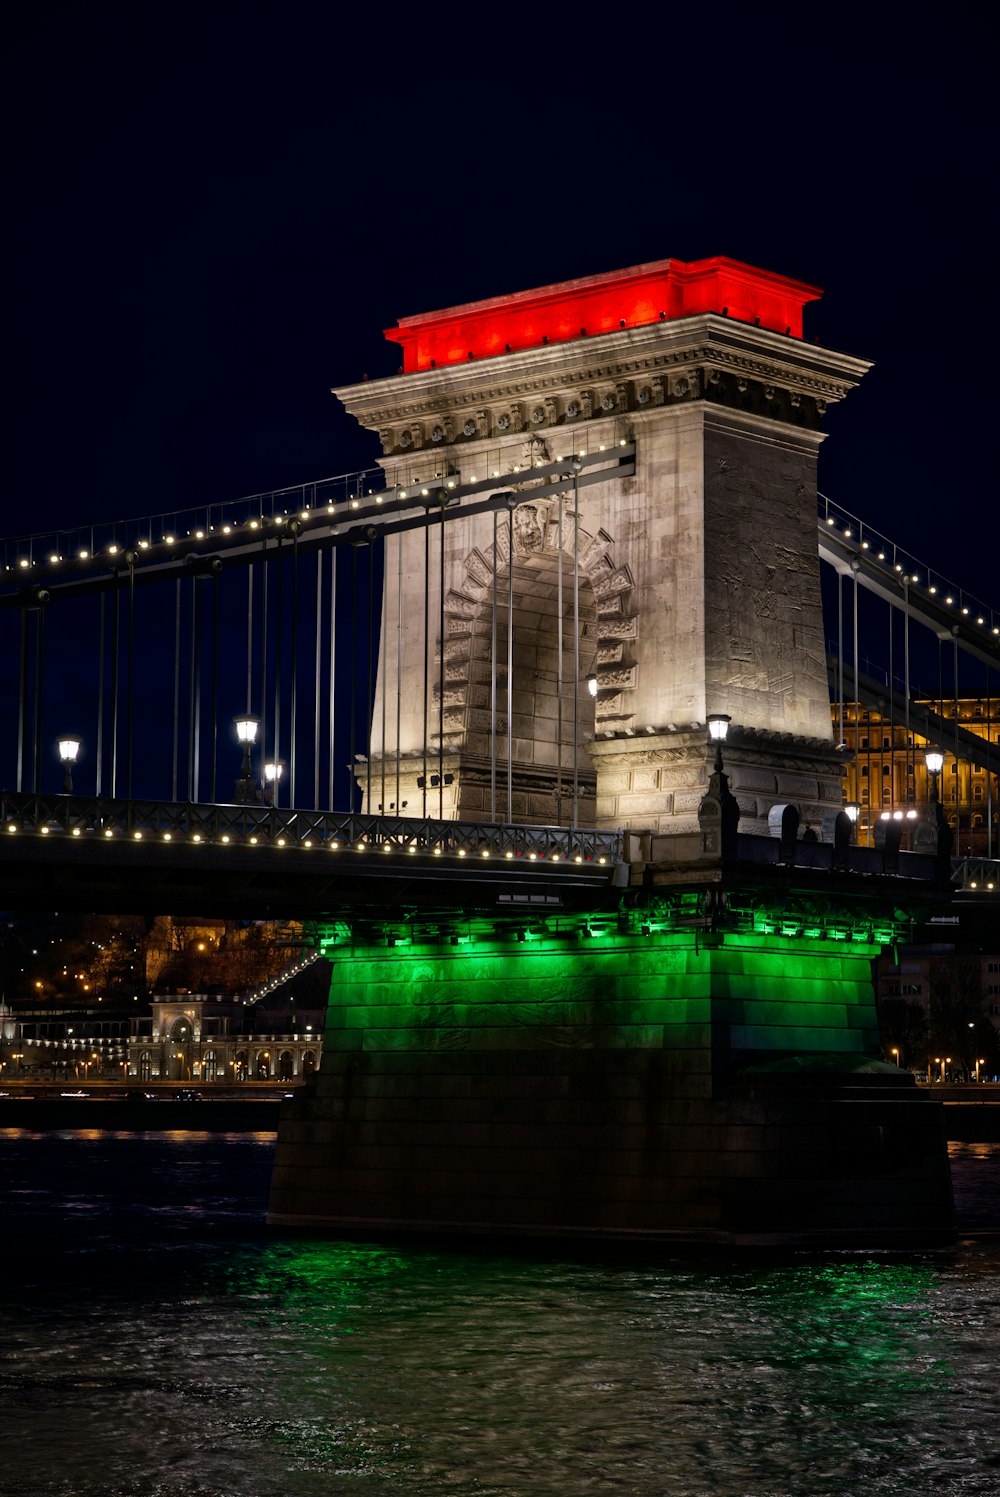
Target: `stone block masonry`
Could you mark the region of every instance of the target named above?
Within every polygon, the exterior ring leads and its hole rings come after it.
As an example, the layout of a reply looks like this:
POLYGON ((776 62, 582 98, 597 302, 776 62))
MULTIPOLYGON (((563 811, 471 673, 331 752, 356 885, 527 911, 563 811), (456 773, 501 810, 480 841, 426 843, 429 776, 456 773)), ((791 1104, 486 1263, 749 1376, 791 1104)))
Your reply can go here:
POLYGON ((624 932, 606 921, 594 936, 580 920, 559 933, 514 927, 458 945, 349 944, 336 950, 322 1068, 310 1094, 289 1103, 281 1125, 270 1209, 272 1223, 317 1225, 335 1231, 423 1231, 500 1234, 652 1236, 690 1240, 808 1239, 820 1234, 901 1240, 925 1222, 926 1200, 948 1194, 933 1117, 914 1092, 864 1068, 877 1043, 869 948, 748 933, 624 932), (755 1063, 794 1057, 822 1065, 805 1092, 787 1095, 787 1076, 746 1082, 755 1063))
MULTIPOLYGON (((454 511, 429 570, 418 532, 390 543, 386 571, 386 617, 402 620, 398 644, 380 656, 376 700, 401 701, 399 719, 373 725, 372 756, 409 761, 441 746, 452 757, 455 790, 446 814, 596 824, 685 839, 696 832, 697 795, 704 789, 706 714, 725 711, 737 731, 756 736, 753 765, 771 770, 771 784, 740 800, 747 828, 765 831, 769 810, 789 799, 808 823, 842 795, 840 763, 834 763, 822 625, 816 524, 816 465, 826 404, 842 399, 870 366, 861 360, 802 342, 800 309, 819 292, 782 277, 720 259, 692 267, 669 261, 408 318, 387 335, 405 349, 404 374, 335 391, 350 412, 381 439, 387 481, 398 486, 495 483, 512 496, 509 516, 454 511), (620 442, 635 449, 631 470, 551 497, 531 475, 539 468, 615 450, 620 442), (492 746, 506 760, 510 734, 512 806, 486 805, 482 785, 492 746), (419 682, 439 682, 445 661, 444 716, 433 710, 426 726, 419 682), (655 784, 639 771, 656 764, 655 784), (497 714, 486 708, 493 684, 497 714), (567 799, 567 774, 578 789, 567 799)), ((421 814, 418 798, 407 793, 407 814, 421 814)))

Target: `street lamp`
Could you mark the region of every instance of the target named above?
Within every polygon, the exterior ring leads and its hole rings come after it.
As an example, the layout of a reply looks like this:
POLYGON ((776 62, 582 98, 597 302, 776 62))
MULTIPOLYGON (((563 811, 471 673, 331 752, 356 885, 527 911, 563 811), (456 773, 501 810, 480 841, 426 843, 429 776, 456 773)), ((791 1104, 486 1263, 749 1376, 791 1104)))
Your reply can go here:
POLYGON ((264 788, 264 798, 267 803, 272 805, 276 802, 280 779, 283 771, 283 764, 281 760, 265 763, 264 768, 265 783, 264 788))
POLYGON ((980 1068, 985 1062, 984 1058, 977 1058, 975 1064, 976 1083, 980 1082, 980 1068))
POLYGON ((927 816, 917 831, 916 844, 919 849, 932 853, 935 859, 935 876, 943 880, 950 876, 951 835, 939 797, 938 777, 943 767, 944 755, 936 746, 929 745, 924 753, 925 764, 931 780, 927 816))
POLYGON ((234 720, 237 738, 243 749, 241 775, 236 783, 235 798, 237 804, 247 804, 257 802, 258 796, 251 775, 251 749, 256 740, 257 731, 259 726, 259 719, 247 713, 237 716, 234 720))
POLYGON ((592 698, 596 698, 598 691, 598 679, 595 673, 591 673, 586 677, 588 692, 592 698))
POLYGON ((69 795, 73 793, 72 774, 72 768, 76 761, 83 741, 74 734, 61 735, 57 741, 59 758, 64 768, 63 793, 69 795))
POLYGON ((713 713, 707 716, 710 742, 715 744, 714 770, 709 779, 708 791, 699 804, 698 819, 702 842, 702 852, 711 856, 732 857, 736 854, 740 806, 729 790, 728 778, 723 771, 722 744, 726 738, 731 717, 727 714, 713 713))
POLYGON ((900 1052, 897 1046, 890 1049, 890 1053, 894 1058, 894 1064, 898 1067, 900 1063, 900 1052))
POLYGON ((723 767, 721 744, 726 740, 731 719, 731 715, 720 713, 710 713, 707 718, 710 741, 716 744, 714 768, 715 772, 721 772, 723 767))

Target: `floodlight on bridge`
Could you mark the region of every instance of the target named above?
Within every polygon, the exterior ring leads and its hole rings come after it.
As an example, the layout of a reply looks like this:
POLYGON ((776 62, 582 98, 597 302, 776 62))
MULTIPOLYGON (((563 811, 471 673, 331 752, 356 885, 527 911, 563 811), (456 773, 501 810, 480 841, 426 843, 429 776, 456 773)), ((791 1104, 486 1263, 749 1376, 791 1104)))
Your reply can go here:
POLYGON ((74 734, 61 735, 57 741, 59 758, 64 768, 63 793, 68 795, 73 793, 72 774, 72 768, 77 760, 82 743, 81 739, 74 734))

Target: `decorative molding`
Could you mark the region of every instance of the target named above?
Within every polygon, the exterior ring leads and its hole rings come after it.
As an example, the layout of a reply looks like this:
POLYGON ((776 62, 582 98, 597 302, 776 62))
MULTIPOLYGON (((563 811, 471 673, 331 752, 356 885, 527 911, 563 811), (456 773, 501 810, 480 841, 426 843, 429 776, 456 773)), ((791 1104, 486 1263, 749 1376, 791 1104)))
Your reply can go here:
POLYGON ((498 435, 581 420, 661 406, 671 401, 696 399, 712 390, 714 400, 725 392, 725 376, 734 374, 745 382, 736 394, 750 395, 753 381, 761 382, 760 401, 775 406, 778 419, 816 421, 827 405, 844 397, 869 367, 868 362, 712 316, 700 317, 526 351, 428 373, 397 376, 335 391, 362 423, 379 431, 385 453, 422 445, 413 432, 416 421, 443 429, 437 445, 488 438, 495 430, 487 402, 505 407, 494 425, 498 435), (401 436, 400 423, 411 433, 409 443, 401 436))

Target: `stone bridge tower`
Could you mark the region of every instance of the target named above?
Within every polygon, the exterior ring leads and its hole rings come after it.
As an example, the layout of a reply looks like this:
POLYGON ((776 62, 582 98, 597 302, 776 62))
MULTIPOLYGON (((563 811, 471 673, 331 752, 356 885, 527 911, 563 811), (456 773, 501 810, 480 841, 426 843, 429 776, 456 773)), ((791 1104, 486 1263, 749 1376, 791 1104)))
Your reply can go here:
POLYGON ((747 832, 766 832, 770 808, 790 801, 816 826, 842 803, 841 764, 832 740, 816 541, 816 466, 823 410, 857 384, 869 364, 802 341, 802 308, 819 290, 722 257, 690 263, 668 260, 402 319, 386 336, 403 347, 400 375, 334 391, 361 423, 378 432, 391 485, 484 484, 514 492, 518 504, 498 522, 490 514, 453 518, 444 528, 444 557, 425 567, 425 540, 411 531, 386 552, 386 619, 401 621, 399 648, 382 649, 379 689, 401 699, 398 735, 373 724, 373 755, 404 756, 407 814, 422 814, 417 772, 428 745, 447 773, 440 803, 446 817, 489 818, 491 731, 503 761, 512 730, 513 804, 491 801, 501 820, 609 825, 697 842, 697 809, 707 781, 706 717, 724 711, 733 721, 725 762, 747 832), (533 497, 534 469, 614 450, 634 443, 634 465, 559 499, 533 497), (512 723, 507 723, 505 631, 513 595, 512 723), (430 717, 421 701, 421 681, 432 683, 430 717))

